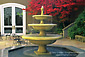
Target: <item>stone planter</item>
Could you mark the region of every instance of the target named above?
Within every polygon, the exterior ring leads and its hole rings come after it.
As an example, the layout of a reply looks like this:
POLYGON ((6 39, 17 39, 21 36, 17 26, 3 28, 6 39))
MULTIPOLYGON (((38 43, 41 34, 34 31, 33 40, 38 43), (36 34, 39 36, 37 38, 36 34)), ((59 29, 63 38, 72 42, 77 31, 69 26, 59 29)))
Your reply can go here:
POLYGON ((80 35, 75 35, 75 39, 82 42, 85 42, 85 37, 80 35))

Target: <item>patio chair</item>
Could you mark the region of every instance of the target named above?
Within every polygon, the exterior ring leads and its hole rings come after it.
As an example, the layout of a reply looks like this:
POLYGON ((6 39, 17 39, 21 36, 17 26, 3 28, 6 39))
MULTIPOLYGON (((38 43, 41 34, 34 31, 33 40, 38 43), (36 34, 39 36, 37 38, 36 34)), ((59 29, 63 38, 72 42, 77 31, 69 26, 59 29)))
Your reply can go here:
POLYGON ((6 36, 6 40, 9 39, 10 41, 11 37, 11 33, 9 33, 4 36, 6 36))
POLYGON ((21 44, 26 45, 30 44, 29 43, 28 40, 24 39, 23 39, 21 44))
POLYGON ((16 44, 20 44, 24 41, 21 41, 21 39, 19 35, 14 34, 12 35, 13 39, 13 44, 18 45, 16 44))
POLYGON ((3 40, 2 36, 4 36, 0 34, 0 40, 3 40))
POLYGON ((13 44, 17 44, 17 41, 21 40, 20 39, 16 37, 14 37, 13 42, 13 44))
POLYGON ((4 40, 3 39, 2 37, 5 35, 3 34, 2 36, 0 31, 0 33, 0 40, 4 40))

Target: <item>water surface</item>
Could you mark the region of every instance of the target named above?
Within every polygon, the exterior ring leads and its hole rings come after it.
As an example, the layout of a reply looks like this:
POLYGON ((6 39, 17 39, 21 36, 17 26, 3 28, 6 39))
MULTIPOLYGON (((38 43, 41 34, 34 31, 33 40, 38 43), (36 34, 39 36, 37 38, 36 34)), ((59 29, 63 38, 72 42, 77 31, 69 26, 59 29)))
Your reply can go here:
POLYGON ((35 51, 39 48, 36 46, 28 46, 30 47, 26 47, 22 48, 9 51, 8 56, 9 57, 75 57, 79 54, 72 52, 74 51, 69 50, 65 48, 59 47, 49 47, 48 45, 47 50, 53 54, 49 55, 37 55, 33 52, 35 51))

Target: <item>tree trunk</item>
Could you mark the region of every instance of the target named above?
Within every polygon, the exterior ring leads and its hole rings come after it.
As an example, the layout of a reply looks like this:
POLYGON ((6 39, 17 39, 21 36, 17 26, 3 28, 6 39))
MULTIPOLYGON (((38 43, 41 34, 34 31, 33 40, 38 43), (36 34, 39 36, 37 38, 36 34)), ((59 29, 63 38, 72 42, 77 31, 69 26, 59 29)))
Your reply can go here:
POLYGON ((65 29, 65 25, 63 21, 63 26, 65 29))

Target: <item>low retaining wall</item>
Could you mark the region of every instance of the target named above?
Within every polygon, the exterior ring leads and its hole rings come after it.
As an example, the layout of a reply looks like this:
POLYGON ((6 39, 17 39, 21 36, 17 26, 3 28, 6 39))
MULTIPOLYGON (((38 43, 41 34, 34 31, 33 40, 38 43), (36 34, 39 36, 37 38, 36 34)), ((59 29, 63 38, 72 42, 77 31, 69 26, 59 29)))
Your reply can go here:
POLYGON ((70 24, 64 28, 62 29, 63 33, 63 38, 69 37, 68 36, 68 29, 74 25, 74 23, 72 23, 70 24))
MULTIPOLYGON (((78 53, 77 57, 84 57, 85 53, 85 50, 80 49, 72 46, 68 46, 60 45, 47 45, 49 46, 60 47, 68 49, 73 51, 77 53, 78 53)), ((0 55, 2 57, 8 57, 8 51, 20 48, 25 47, 27 46, 15 46, 14 48, 10 47, 0 50, 1 54, 0 55)), ((34 46, 35 46, 35 45, 34 44, 34 46)))
POLYGON ((80 35, 75 35, 75 39, 82 42, 85 42, 85 37, 80 35))

